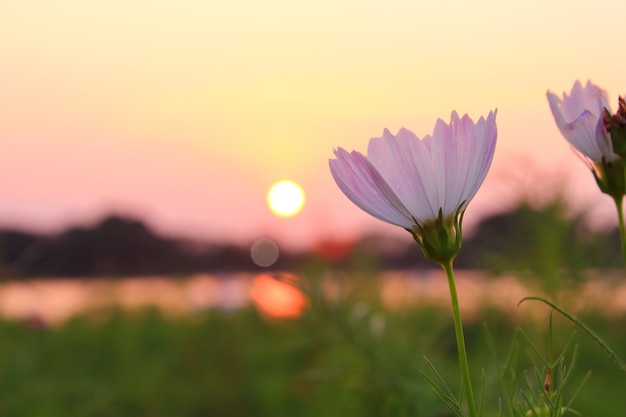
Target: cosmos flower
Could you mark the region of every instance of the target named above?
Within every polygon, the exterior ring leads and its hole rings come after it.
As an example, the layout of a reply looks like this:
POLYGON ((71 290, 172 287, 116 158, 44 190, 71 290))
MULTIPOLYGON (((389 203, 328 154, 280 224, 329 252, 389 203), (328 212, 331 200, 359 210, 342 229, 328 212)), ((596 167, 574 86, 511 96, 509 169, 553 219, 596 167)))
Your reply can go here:
MULTIPOLYGON (((622 130, 620 126, 621 120, 620 111, 612 117, 606 91, 588 81, 583 89, 581 82, 575 81, 570 94, 563 93, 562 99, 548 90, 547 98, 556 123, 561 133, 570 144, 581 154, 591 170, 601 191, 613 197, 617 201, 621 201, 625 192, 624 160, 613 150, 616 142, 621 152, 625 150, 623 141, 619 140, 622 130), (613 131, 615 138, 611 138, 613 131)), ((620 109, 623 107, 620 100, 620 109)))
POLYGON ((497 133, 495 120, 497 112, 490 112, 486 120, 481 117, 476 124, 467 114, 461 117, 453 111, 449 125, 439 118, 432 134, 421 139, 409 130, 401 129, 395 137, 386 129, 382 137, 370 139, 367 156, 356 151, 350 152, 340 148, 334 151, 336 158, 329 161, 332 176, 343 193, 362 210, 381 220, 402 227, 412 233, 429 259, 454 256, 460 248, 462 214, 482 183, 489 169, 495 149, 497 133))
POLYGON ((606 108, 610 113, 607 92, 588 81, 583 88, 580 82, 576 81, 569 95, 564 92, 562 98, 551 92, 547 91, 547 98, 556 123, 561 133, 574 148, 593 163, 600 163, 604 160, 612 161, 619 157, 614 153, 610 136, 603 123, 603 114, 606 108))
POLYGON ((450 290, 460 366, 467 405, 471 416, 478 416, 472 388, 453 269, 453 260, 460 250, 462 241, 461 225, 464 212, 481 185, 490 167, 495 150, 497 135, 495 111, 489 113, 486 119, 481 117, 476 124, 467 114, 461 118, 453 111, 449 125, 439 119, 436 123, 433 134, 421 139, 407 129, 401 129, 395 137, 386 129, 382 137, 370 139, 367 156, 356 151, 348 152, 340 147, 334 151, 336 158, 329 161, 331 173, 338 186, 351 201, 367 213, 381 220, 404 228, 410 232, 428 259, 440 264, 446 273, 450 290))

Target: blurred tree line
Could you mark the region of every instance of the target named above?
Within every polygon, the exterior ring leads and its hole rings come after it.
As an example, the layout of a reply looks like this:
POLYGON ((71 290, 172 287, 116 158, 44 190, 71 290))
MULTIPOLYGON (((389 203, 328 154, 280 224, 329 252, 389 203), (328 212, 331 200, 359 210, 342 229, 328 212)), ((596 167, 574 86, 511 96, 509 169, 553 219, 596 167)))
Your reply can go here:
MULTIPOLYGON (((0 275, 5 278, 60 276, 66 277, 168 275, 181 275, 201 272, 232 271, 254 271, 264 269, 254 264, 250 255, 250 245, 243 246, 169 238, 156 234, 141 221, 113 215, 90 227, 74 227, 56 235, 43 235, 14 230, 0 230, 0 275)), ((619 237, 616 229, 605 232, 593 230, 588 226, 583 215, 568 215, 566 204, 561 200, 555 200, 537 207, 525 202, 511 211, 487 218, 478 225, 470 236, 465 237, 462 249, 455 263, 456 268, 479 269, 498 273, 509 272, 533 274, 557 282, 564 273, 573 278, 587 269, 609 269, 622 267, 619 237)), ((408 235, 405 239, 376 235, 365 236, 357 242, 322 242, 308 252, 292 253, 282 250, 272 269, 295 269, 318 262, 337 268, 353 268, 358 264, 377 269, 399 269, 432 268, 437 266, 425 260, 419 248, 408 235)))

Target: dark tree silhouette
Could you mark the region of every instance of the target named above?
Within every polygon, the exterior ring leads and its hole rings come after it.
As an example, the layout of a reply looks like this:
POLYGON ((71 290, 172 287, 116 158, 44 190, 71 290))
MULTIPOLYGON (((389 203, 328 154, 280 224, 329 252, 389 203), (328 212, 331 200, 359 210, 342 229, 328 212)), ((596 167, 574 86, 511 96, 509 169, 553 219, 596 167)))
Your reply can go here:
MULTIPOLYGON (((160 236, 139 220, 112 215, 91 227, 73 227, 58 235, 48 236, 10 230, 0 231, 0 274, 5 277, 58 276, 91 277, 104 276, 181 275, 199 272, 232 271, 257 271, 265 269, 254 264, 250 255, 250 246, 239 246, 186 240, 160 236)), ((569 279, 576 280, 585 268, 612 268, 621 266, 619 240, 616 230, 608 235, 588 230, 582 216, 567 216, 564 204, 559 200, 537 208, 524 203, 513 211, 488 218, 479 224, 470 238, 466 237, 454 265, 459 268, 472 268, 497 272, 511 271, 542 277, 547 283, 561 279, 564 270, 569 279)), ((330 257, 327 252, 314 248, 309 252, 293 253, 281 251, 278 260, 271 268, 288 270, 301 269, 312 265, 375 272, 381 269, 417 269, 438 267, 425 259, 418 246, 407 233, 406 239, 382 235, 367 235, 358 241, 341 244, 341 253, 334 251, 330 257)))

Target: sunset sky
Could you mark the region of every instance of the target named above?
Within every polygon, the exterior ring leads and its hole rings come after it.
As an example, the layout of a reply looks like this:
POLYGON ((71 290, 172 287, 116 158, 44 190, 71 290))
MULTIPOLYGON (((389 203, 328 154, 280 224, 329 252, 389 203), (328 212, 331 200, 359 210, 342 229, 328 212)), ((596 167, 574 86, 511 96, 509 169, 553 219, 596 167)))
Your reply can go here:
POLYGON ((432 132, 437 117, 448 121, 452 109, 476 119, 497 107, 499 140, 492 169, 466 216, 469 226, 483 215, 504 209, 536 178, 548 187, 560 186, 579 204, 594 210, 601 224, 614 221, 610 199, 599 193, 590 174, 557 131, 544 94, 549 89, 558 93, 570 89, 575 80, 591 80, 608 91, 612 105, 626 92, 626 55, 623 51, 625 1, 528 1, 314 0, 169 1, 141 0, 5 0, 0 7, 0 226, 16 226, 32 230, 55 231, 69 225, 88 224, 113 211, 142 218, 161 233, 242 242, 264 237, 300 248, 319 238, 349 238, 366 231, 395 229, 364 214, 341 194, 330 176, 328 161, 335 146, 366 151, 369 138, 405 127, 421 137, 432 132), (303 212, 291 218, 278 218, 267 207, 266 194, 271 185, 284 178, 299 182, 307 195, 303 212))

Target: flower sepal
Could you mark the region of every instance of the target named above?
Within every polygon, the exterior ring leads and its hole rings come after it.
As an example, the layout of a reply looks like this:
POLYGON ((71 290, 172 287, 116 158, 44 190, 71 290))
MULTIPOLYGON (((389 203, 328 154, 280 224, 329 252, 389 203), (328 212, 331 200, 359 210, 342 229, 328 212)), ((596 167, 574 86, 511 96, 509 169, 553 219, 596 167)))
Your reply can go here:
POLYGON ((617 158, 612 161, 607 161, 604 157, 601 162, 594 163, 592 172, 599 187, 602 192, 616 199, 620 199, 625 195, 626 189, 626 184, 624 168, 624 160, 621 158, 617 158))
POLYGON ((411 229, 407 229, 421 248, 426 258, 431 261, 436 262, 443 265, 452 262, 460 250, 462 242, 462 231, 461 226, 466 204, 462 203, 454 214, 444 217, 441 208, 436 219, 427 221, 421 224, 416 222, 415 226, 411 229))

